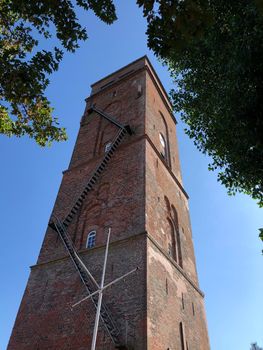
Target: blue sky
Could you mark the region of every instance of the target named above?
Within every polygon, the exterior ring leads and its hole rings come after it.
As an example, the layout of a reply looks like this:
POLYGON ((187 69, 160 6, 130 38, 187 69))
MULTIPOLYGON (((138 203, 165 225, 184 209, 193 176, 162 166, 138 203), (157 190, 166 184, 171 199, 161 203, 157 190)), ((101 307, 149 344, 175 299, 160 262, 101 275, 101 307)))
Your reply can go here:
MULTIPOLYGON (((29 274, 29 266, 36 262, 37 257, 62 176, 62 172, 68 165, 85 105, 84 100, 90 93, 90 84, 147 53, 167 91, 173 86, 168 72, 147 48, 147 39, 145 35, 146 24, 134 0, 119 1, 116 2, 119 20, 113 25, 108 27, 91 14, 80 13, 80 21, 88 27, 89 40, 74 54, 66 54, 59 71, 51 77, 51 83, 47 92, 61 123, 68 129, 69 141, 44 149, 38 147, 32 140, 0 137, 1 157, 0 188, 0 211, 1 215, 0 228, 1 235, 0 256, 1 285, 0 296, 0 349, 5 350, 29 274)), ((229 197, 224 189, 216 180, 216 175, 207 170, 208 159, 197 151, 190 140, 183 133, 183 125, 179 120, 178 127, 178 134, 184 185, 190 197, 190 203, 192 226, 200 285, 206 296, 206 308, 211 346, 211 350, 249 350, 251 341, 256 341, 263 347, 263 309, 262 305, 263 285, 263 258, 260 253, 262 248, 258 236, 258 228, 262 226, 263 213, 252 199, 243 195, 229 197)))

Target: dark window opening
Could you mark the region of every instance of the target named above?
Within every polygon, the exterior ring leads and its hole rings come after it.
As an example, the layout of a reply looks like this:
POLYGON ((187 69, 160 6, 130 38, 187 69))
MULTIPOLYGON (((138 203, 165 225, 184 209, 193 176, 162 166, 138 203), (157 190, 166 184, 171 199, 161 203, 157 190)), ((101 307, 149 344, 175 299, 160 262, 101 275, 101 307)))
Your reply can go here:
MULTIPOLYGON (((165 152, 163 153, 166 163, 169 167, 171 167, 170 152, 169 138, 169 134, 167 124, 164 117, 162 113, 160 111, 161 118, 163 122, 164 130, 165 134, 163 135, 161 134, 165 144, 165 152)), ((160 141, 162 142, 161 139, 160 141)))
POLYGON ((176 240, 173 223, 172 223, 170 219, 168 219, 169 225, 169 231, 167 249, 168 254, 171 258, 177 262, 177 247, 176 240))
POLYGON ((95 246, 96 238, 96 231, 92 231, 88 233, 87 239, 86 248, 91 248, 95 246))

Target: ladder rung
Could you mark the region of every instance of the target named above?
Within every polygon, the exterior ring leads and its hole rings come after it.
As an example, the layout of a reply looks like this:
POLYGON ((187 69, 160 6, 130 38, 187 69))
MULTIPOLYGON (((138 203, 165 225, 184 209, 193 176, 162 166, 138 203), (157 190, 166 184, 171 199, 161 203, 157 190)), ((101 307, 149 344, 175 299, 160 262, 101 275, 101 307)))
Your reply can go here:
POLYGON ((68 218, 68 216, 64 221, 64 225, 67 224, 67 225, 73 220, 68 218))

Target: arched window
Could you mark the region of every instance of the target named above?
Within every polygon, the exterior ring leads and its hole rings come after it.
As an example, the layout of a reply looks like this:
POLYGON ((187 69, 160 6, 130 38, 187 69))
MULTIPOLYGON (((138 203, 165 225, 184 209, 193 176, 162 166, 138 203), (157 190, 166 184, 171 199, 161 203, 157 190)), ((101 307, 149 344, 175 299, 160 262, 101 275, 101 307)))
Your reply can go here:
POLYGON ((160 152, 162 157, 167 161, 167 146, 166 141, 164 137, 161 133, 159 133, 159 137, 161 148, 161 152, 160 152))
POLYGON ((164 158, 166 162, 169 167, 171 166, 170 152, 169 137, 168 127, 165 119, 162 113, 159 110, 163 126, 161 130, 162 130, 163 134, 161 134, 165 144, 165 156, 164 158))
POLYGON ((183 268, 182 250, 180 233, 179 231, 179 227, 178 216, 177 211, 173 205, 171 205, 172 220, 174 224, 175 228, 175 234, 177 253, 177 261, 179 265, 183 268))
POLYGON ((171 215, 172 213, 172 218, 174 223, 176 227, 177 230, 178 228, 178 216, 177 211, 172 203, 171 207, 172 211, 171 215))
POLYGON ((96 231, 94 230, 90 232, 89 233, 87 237, 86 248, 91 248, 95 246, 96 238, 96 231))
POLYGON ((181 268, 183 268, 182 252, 181 246, 181 242, 179 230, 176 227, 176 239, 177 243, 178 259, 178 263, 181 268))
POLYGON ((177 262, 177 248, 175 236, 174 231, 174 227, 170 219, 168 219, 169 227, 169 231, 167 237, 167 245, 168 255, 177 262))
POLYGON ((106 153, 110 151, 112 144, 112 142, 107 142, 105 146, 105 151, 104 149, 105 153, 106 153))

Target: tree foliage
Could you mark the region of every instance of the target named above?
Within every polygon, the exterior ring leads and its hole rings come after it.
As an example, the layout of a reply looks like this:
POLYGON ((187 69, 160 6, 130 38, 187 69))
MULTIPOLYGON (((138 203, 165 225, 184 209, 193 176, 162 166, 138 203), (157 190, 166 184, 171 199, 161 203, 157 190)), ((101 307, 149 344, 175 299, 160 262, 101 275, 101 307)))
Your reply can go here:
MULTIPOLYGON (((65 50, 73 52, 78 48, 79 41, 87 39, 86 29, 79 24, 73 3, 68 0, 40 0, 36 1, 24 0, 0 0, 0 7, 0 132, 9 136, 13 135, 20 136, 26 134, 35 139, 38 144, 42 146, 53 141, 66 140, 66 134, 64 128, 59 127, 57 119, 53 115, 53 110, 44 93, 49 82, 48 75, 57 70, 65 50), (56 35, 60 47, 55 47, 49 51, 43 49, 38 51, 39 39, 42 35, 46 40, 52 38, 52 32, 56 35)), ((86 10, 91 9, 104 22, 110 24, 116 19, 115 8, 111 0, 77 0, 76 4, 86 10)))
POLYGON ((186 132, 193 140, 198 149, 212 157, 212 162, 209 167, 210 170, 218 170, 218 180, 228 188, 229 194, 233 194, 238 191, 246 193, 258 200, 259 205, 263 206, 263 27, 262 0, 241 0, 237 1, 221 0, 177 0, 173 1, 165 0, 148 1, 138 0, 139 5, 142 6, 148 22, 148 45, 169 67, 176 86, 171 93, 175 111, 181 112, 182 118, 187 124, 186 132))
MULTIPOLYGON (((228 188, 229 194, 244 192, 258 200, 259 206, 263 204, 263 0, 137 0, 137 4, 141 7, 148 23, 148 45, 161 60, 169 66, 175 85, 171 95, 175 111, 180 112, 187 126, 186 132, 194 141, 199 150, 211 156, 212 162, 208 169, 218 171, 218 180, 228 188)), ((79 45, 79 41, 87 39, 86 29, 79 24, 74 5, 93 11, 103 21, 108 24, 112 23, 116 18, 115 8, 112 0, 76 0, 76 5, 70 0, 42 0, 36 1, 0 0, 0 133, 19 136, 26 134, 34 138, 42 146, 54 140, 62 140, 66 138, 65 130, 59 127, 57 120, 52 114, 52 109, 44 93, 49 82, 47 76, 57 69, 65 50, 74 52, 79 45), (52 32, 56 34, 60 46, 50 51, 40 50, 35 53, 40 35, 50 40, 52 32)), ((262 230, 260 234, 263 240, 262 230)))
POLYGON ((263 350, 262 348, 257 345, 257 343, 252 343, 251 346, 250 350, 263 350))

